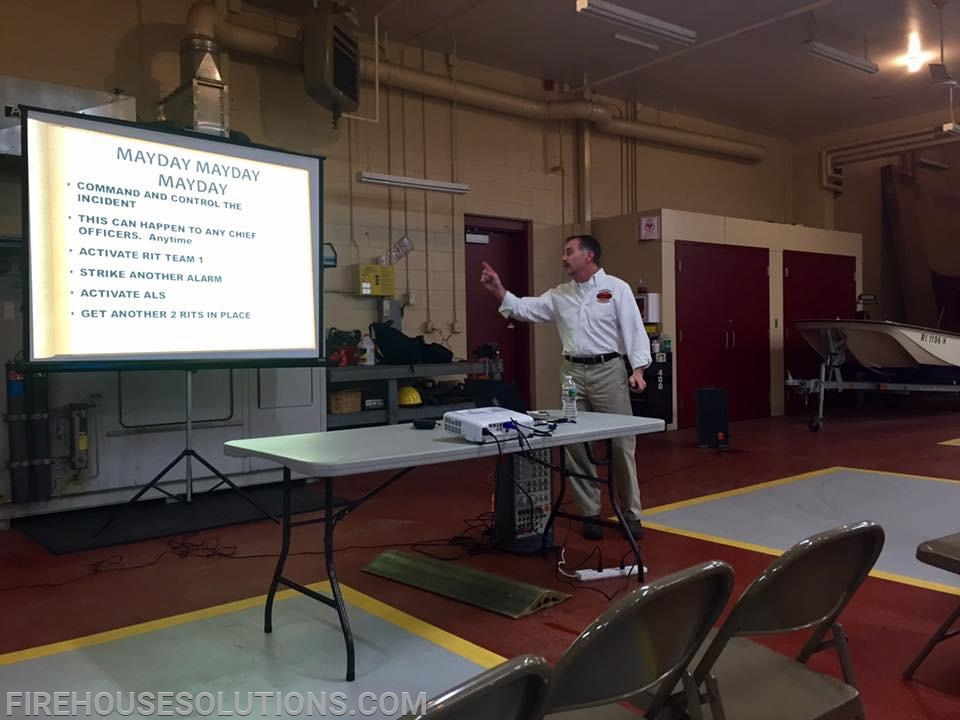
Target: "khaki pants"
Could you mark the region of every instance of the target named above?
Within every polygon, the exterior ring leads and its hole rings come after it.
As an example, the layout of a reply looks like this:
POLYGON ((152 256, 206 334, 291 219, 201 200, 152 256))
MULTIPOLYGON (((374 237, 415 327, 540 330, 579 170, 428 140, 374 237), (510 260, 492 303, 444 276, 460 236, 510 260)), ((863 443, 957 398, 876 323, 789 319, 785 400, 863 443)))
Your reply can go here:
MULTIPOLYGON (((632 415, 626 367, 622 360, 614 359, 605 363, 592 365, 562 361, 562 375, 572 375, 578 390, 578 410, 583 411, 603 412, 615 414, 632 415)), ((614 478, 616 482, 620 507, 627 519, 640 519, 641 510, 635 456, 635 436, 615 438, 612 445, 614 478)), ((601 484, 571 476, 570 480, 580 513, 586 516, 597 516, 601 509, 601 484)), ((589 462, 583 443, 565 447, 567 468, 578 474, 597 477, 597 468, 589 462)))

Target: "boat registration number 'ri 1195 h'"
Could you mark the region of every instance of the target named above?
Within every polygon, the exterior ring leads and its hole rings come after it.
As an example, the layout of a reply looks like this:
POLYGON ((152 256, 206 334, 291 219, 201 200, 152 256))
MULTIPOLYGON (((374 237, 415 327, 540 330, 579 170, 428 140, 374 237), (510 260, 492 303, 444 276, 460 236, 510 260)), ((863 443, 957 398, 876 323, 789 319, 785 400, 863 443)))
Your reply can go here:
POLYGON ((920 334, 920 341, 932 344, 943 345, 947 344, 947 338, 944 336, 925 332, 920 334))

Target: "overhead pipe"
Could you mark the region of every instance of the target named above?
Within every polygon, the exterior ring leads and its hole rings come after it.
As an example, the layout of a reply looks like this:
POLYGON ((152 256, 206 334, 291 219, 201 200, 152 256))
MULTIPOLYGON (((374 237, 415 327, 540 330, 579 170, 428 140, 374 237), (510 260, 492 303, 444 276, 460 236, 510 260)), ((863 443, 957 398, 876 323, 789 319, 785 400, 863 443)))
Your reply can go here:
POLYGON ((834 166, 838 167, 859 162, 896 155, 954 142, 954 138, 946 137, 886 145, 873 149, 868 148, 833 159, 834 166))
MULTIPOLYGON (((680 149, 701 152, 755 163, 763 160, 767 153, 763 146, 680 129, 614 118, 606 106, 586 100, 535 100, 381 61, 377 64, 366 58, 360 58, 359 73, 362 79, 503 114, 535 120, 580 120, 592 123, 601 132, 680 149)), ((187 18, 187 39, 211 40, 226 48, 242 51, 296 65, 301 61, 301 47, 295 39, 234 24, 219 16, 213 4, 202 0, 189 7, 187 18)))
POLYGON ((932 136, 928 135, 901 139, 896 141, 887 141, 873 145, 869 145, 856 149, 847 150, 841 153, 834 153, 830 155, 834 167, 839 167, 854 161, 860 157, 873 155, 890 151, 900 147, 907 146, 921 145, 927 142, 933 142, 932 136))
POLYGON ((929 142, 934 142, 937 138, 938 129, 924 131, 868 141, 828 151, 834 166, 841 166, 848 163, 853 159, 863 155, 873 154, 906 145, 914 145, 929 142))
MULTIPOLYGON (((687 150, 692 150, 752 162, 759 162, 767 156, 764 146, 679 129, 615 118, 608 107, 588 100, 535 100, 398 65, 381 62, 379 68, 381 83, 405 90, 457 102, 500 113, 533 120, 577 120, 591 122, 599 131, 612 135, 634 138, 651 143, 687 150)), ((360 78, 369 81, 375 80, 375 67, 368 58, 360 58, 360 78)))
POLYGON ((821 168, 820 173, 822 187, 839 193, 843 191, 842 176, 836 169, 845 165, 888 157, 957 141, 956 137, 945 135, 938 126, 927 129, 895 134, 822 149, 820 153, 821 168))
POLYGON ((212 40, 229 49, 233 49, 295 65, 301 63, 301 46, 297 40, 274 33, 253 29, 238 25, 220 17, 213 3, 201 1, 193 4, 188 11, 186 25, 187 39, 197 37, 212 40))

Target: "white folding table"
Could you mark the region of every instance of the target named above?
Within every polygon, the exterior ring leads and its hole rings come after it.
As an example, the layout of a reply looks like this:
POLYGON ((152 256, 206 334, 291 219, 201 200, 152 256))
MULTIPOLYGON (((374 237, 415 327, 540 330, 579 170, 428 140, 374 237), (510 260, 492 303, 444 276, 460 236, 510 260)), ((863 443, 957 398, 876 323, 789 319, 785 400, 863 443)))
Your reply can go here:
MULTIPOLYGON (((355 658, 353 637, 335 571, 333 535, 336 523, 404 475, 420 466, 467 460, 596 441, 606 441, 609 460, 613 438, 659 432, 665 429, 664 420, 602 413, 580 412, 575 423, 559 423, 549 436, 539 435, 523 439, 502 440, 498 443, 473 444, 438 427, 431 430, 416 429, 411 425, 392 425, 346 430, 236 440, 225 443, 224 450, 227 456, 261 458, 271 460, 283 466, 281 550, 266 600, 264 628, 266 633, 272 632, 272 607, 278 586, 282 584, 336 609, 344 636, 347 655, 347 682, 355 677, 355 658), (282 575, 288 553, 292 527, 324 522, 324 555, 333 597, 310 590, 282 575), (293 472, 309 476, 318 476, 324 484, 324 516, 296 522, 291 519, 291 485, 293 472), (389 478, 356 499, 334 502, 333 480, 359 474, 387 470, 398 471, 389 478)), ((596 480, 607 485, 612 505, 636 559, 639 579, 643 580, 643 564, 639 549, 630 532, 617 500, 612 463, 607 462, 607 475, 596 480)), ((556 517, 581 517, 559 511, 566 484, 565 453, 560 453, 560 489, 544 531, 545 539, 556 517)))

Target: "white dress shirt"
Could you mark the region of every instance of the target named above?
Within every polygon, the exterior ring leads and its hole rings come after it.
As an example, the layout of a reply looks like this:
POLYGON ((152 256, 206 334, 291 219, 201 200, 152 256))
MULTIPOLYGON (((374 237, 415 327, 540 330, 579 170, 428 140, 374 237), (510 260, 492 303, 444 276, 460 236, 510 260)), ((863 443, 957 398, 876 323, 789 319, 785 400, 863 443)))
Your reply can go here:
POLYGON ((626 356, 633 369, 644 368, 651 364, 650 344, 636 300, 628 283, 599 270, 585 282, 580 284, 574 280, 560 285, 537 297, 519 298, 508 290, 499 309, 502 316, 530 322, 556 321, 562 342, 564 355, 583 357, 618 352, 626 356))

